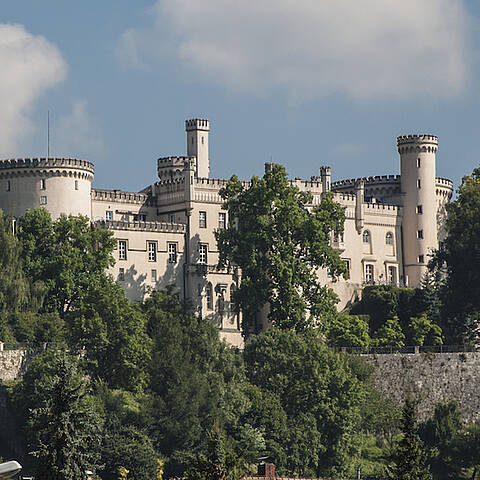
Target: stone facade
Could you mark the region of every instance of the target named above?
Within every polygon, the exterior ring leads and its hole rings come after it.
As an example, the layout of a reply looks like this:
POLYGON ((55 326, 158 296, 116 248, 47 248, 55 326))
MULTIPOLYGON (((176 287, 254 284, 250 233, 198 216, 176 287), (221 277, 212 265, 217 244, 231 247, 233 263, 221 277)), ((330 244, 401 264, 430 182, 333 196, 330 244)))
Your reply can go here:
MULTIPOLYGON (((95 225, 111 230, 119 242, 114 254, 116 263, 109 273, 122 284, 129 298, 140 301, 152 290, 172 285, 184 300, 188 300, 195 306, 197 314, 209 319, 219 328, 221 337, 233 344, 241 346, 240 319, 231 302, 231 293, 240 285, 241 271, 228 272, 217 270, 218 253, 214 233, 216 229, 223 228, 228 220, 218 192, 228 180, 210 178, 209 139, 210 123, 205 119, 186 120, 187 156, 165 157, 157 159, 158 180, 138 192, 92 189, 93 164, 73 159, 28 159, 0 161, 0 208, 17 216, 32 208, 45 206, 56 219, 61 213, 87 215, 95 225)), ((312 207, 319 204, 327 192, 332 192, 335 200, 345 207, 346 219, 344 236, 332 238, 332 244, 347 264, 350 279, 333 282, 326 271, 319 271, 319 281, 329 284, 340 298, 339 308, 343 309, 357 299, 365 283, 386 283, 411 286, 418 285, 425 270, 429 252, 437 247, 445 206, 452 194, 452 181, 435 177, 435 159, 438 143, 437 137, 430 135, 410 135, 397 138, 401 176, 388 175, 331 182, 331 168, 321 166, 318 174, 307 180, 293 179, 290 183, 313 194, 312 207)))

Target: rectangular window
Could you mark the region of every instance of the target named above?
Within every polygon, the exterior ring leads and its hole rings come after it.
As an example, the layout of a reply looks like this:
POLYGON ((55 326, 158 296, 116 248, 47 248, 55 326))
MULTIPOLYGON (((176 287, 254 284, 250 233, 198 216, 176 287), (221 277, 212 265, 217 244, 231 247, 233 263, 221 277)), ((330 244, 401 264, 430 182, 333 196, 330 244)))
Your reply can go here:
POLYGON ((45 196, 41 196, 40 199, 40 205, 46 205, 47 203, 47 197, 45 196))
POLYGON ((157 271, 156 269, 152 269, 151 272, 151 281, 153 282, 157 282, 157 271))
POLYGON ((343 261, 345 265, 348 276, 350 276, 350 259, 343 259, 343 261))
POLYGON ((119 268, 118 280, 120 281, 124 281, 125 277, 125 273, 124 268, 119 268))
POLYGON ((207 216, 206 211, 200 211, 199 214, 199 228, 207 228, 207 216))
POLYGON ((7 193, 9 191, 11 191, 11 181, 9 180, 7 182, 6 189, 7 193))
POLYGON ((172 214, 169 217, 169 222, 171 223, 175 223, 175 216, 176 215, 172 214))
POLYGON ((177 244, 175 243, 169 243, 168 246, 168 262, 171 263, 176 263, 177 261, 177 244))
POLYGON ((226 213, 224 212, 219 212, 218 221, 218 228, 221 229, 225 229, 226 227, 226 213))
POLYGON ((365 267, 365 282, 368 283, 373 283, 374 279, 374 266, 371 264, 366 264, 365 267))
POLYGON ((420 189, 421 187, 421 180, 419 179, 417 179, 417 188, 420 189))
POLYGON ((397 278, 396 267, 394 266, 389 266, 388 269, 388 280, 389 284, 393 285, 396 284, 397 280, 395 279, 397 278))
POLYGON ((419 158, 417 158, 417 168, 420 168, 421 166, 421 159, 419 158))
POLYGON ((424 262, 424 255, 419 255, 418 258, 418 263, 419 263, 423 264, 424 262))
POLYGON ((146 214, 134 214, 133 217, 133 221, 146 221, 146 214))
POLYGON ((198 255, 199 253, 198 259, 198 263, 203 264, 207 264, 208 256, 208 245, 206 244, 199 244, 198 247, 198 255))
POLYGON ((75 180, 75 190, 78 190, 79 189, 79 185, 78 180, 75 180))
POLYGON ((40 182, 40 188, 41 190, 45 190, 46 188, 46 181, 45 179, 41 179, 40 182))
POLYGON ((151 262, 155 262, 156 260, 156 243, 154 242, 148 242, 148 260, 151 262))
POLYGON ((423 214, 423 206, 421 205, 417 205, 417 214, 423 214))
POLYGON ((118 243, 118 248, 119 256, 118 254, 119 260, 126 260, 127 258, 127 241, 125 240, 119 240, 118 243))
POLYGON ((423 236, 423 230, 418 230, 417 233, 417 238, 421 239, 425 238, 423 236))
POLYGON ((113 212, 111 211, 106 211, 105 214, 105 218, 107 221, 111 221, 113 218, 113 212))

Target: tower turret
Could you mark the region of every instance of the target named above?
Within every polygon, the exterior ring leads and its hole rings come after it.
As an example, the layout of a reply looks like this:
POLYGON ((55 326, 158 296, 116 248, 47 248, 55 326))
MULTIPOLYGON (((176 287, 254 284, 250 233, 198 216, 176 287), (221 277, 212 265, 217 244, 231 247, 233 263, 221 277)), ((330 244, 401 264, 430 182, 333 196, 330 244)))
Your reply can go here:
POLYGON ((437 227, 437 205, 435 186, 436 153, 438 148, 438 137, 431 135, 406 135, 397 137, 398 151, 400 155, 401 169, 401 194, 403 210, 403 223, 404 263, 406 279, 409 286, 418 286, 427 270, 427 266, 432 251, 438 248, 437 227))
POLYGON ((188 120, 185 123, 187 136, 187 156, 196 156, 196 173, 198 178, 208 178, 210 171, 209 148, 209 120, 196 118, 188 120))

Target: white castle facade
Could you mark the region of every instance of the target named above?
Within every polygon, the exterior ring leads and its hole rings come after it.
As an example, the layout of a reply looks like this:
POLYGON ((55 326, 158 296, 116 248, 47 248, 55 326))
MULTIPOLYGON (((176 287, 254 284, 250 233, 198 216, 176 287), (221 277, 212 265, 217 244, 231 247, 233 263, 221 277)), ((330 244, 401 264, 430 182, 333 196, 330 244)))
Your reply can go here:
MULTIPOLYGON (((219 328, 221 337, 232 344, 241 345, 240 318, 230 301, 231 294, 239 285, 242 273, 217 270, 218 253, 214 232, 226 226, 229 214, 223 209, 219 191, 228 180, 210 178, 209 138, 210 122, 205 119, 186 120, 187 156, 159 158, 157 164, 158 180, 137 193, 92 188, 94 164, 82 160, 61 158, 19 159, 0 161, 0 209, 19 217, 28 209, 44 207, 57 219, 62 213, 88 216, 96 226, 112 231, 117 241, 114 257, 116 262, 109 273, 122 285, 129 299, 141 301, 151 291, 173 285, 182 299, 190 301, 198 314, 212 321, 219 328)), ((452 194, 452 181, 436 177, 435 169, 438 138, 432 135, 406 135, 397 138, 401 175, 377 176, 331 182, 330 167, 320 167, 320 174, 308 180, 292 179, 291 184, 313 193, 313 207, 330 191, 335 200, 346 208, 345 234, 330 241, 347 265, 350 279, 333 282, 325 270, 319 273, 319 281, 332 287, 340 299, 339 308, 343 308, 355 300, 365 284, 380 283, 417 287, 424 275, 431 251, 437 247, 446 205, 452 194)))

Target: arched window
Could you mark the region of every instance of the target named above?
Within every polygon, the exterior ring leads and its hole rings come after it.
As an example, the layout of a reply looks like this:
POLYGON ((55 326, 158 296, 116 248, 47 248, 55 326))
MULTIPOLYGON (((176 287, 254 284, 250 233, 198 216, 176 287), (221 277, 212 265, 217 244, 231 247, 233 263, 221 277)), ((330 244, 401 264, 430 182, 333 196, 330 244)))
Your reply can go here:
POLYGON ((386 240, 385 240, 387 245, 393 245, 393 233, 391 232, 387 232, 386 235, 386 240))
POLYGON ((206 286, 206 297, 207 309, 209 310, 213 310, 213 290, 212 285, 209 281, 206 286))
POLYGON ((368 230, 365 230, 363 233, 363 242, 366 243, 370 243, 371 240, 370 233, 368 230))

